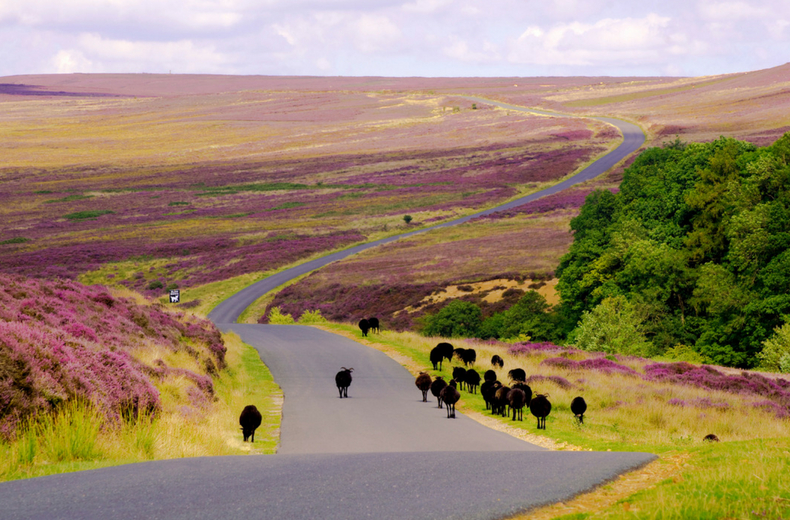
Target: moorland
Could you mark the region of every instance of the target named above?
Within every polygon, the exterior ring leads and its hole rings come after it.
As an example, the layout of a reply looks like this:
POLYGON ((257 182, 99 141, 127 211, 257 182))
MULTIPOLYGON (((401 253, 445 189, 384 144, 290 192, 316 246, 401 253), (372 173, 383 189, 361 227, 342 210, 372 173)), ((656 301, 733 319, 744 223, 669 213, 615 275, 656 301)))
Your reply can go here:
MULTIPOLYGON (((98 381, 76 371, 73 384, 54 385, 39 371, 30 390, 37 399, 0 392, 20 413, 3 417, 6 436, 4 479, 80 468, 97 457, 114 463, 176 456, 244 452, 235 430, 215 427, 232 416, 257 369, 250 351, 200 318, 227 295, 280 269, 332 251, 486 209, 563 179, 619 143, 619 134, 609 125, 579 116, 604 115, 636 122, 646 131, 648 152, 592 181, 509 212, 377 248, 322 269, 257 302, 243 319, 266 322, 274 311, 304 321, 348 322, 377 313, 388 330, 421 330, 428 338, 397 331, 370 343, 422 369, 435 336, 479 336, 468 344, 544 375, 541 384, 562 398, 583 389, 596 397, 595 416, 585 429, 559 419, 548 424, 557 449, 647 449, 662 454, 660 479, 606 511, 606 517, 628 516, 630 503, 660 505, 655 516, 711 511, 709 517, 784 514, 789 494, 780 477, 786 470, 787 389, 783 379, 721 368, 699 369, 702 362, 781 371, 786 305, 787 143, 790 65, 768 70, 701 78, 302 78, 142 75, 19 76, 1 79, 0 270, 3 274, 3 331, 17 365, 1 360, 0 369, 26 364, 37 369, 41 345, 56 345, 71 368, 106 358, 127 369, 144 406, 110 402, 119 381, 99 371, 98 381), (124 433, 103 436, 84 454, 62 457, 63 447, 39 444, 35 432, 78 424, 100 425, 109 418, 124 433), (35 410, 54 410, 67 401, 93 400, 92 387, 107 398, 61 415, 60 423, 27 422, 35 410), (561 112, 568 117, 528 115, 473 102, 466 95, 561 112), (471 310, 480 324, 476 331, 455 331, 456 316, 471 310), (708 430, 723 433, 729 451, 699 443, 708 430), (183 304, 165 306, 164 294, 173 287, 182 290, 183 304), (764 455, 748 463, 760 484, 738 470, 756 449, 764 455), (603 324, 616 329, 609 337, 588 333, 603 324), (557 346, 569 340, 599 354, 557 346), (214 427, 205 429, 195 417, 210 415, 214 427), (150 417, 160 430, 138 427, 150 417), (70 303, 61 310, 53 297, 70 303), (673 496, 690 496, 678 506, 673 496), (208 430, 221 432, 204 442, 208 430)), ((270 420, 262 452, 275 449, 278 393, 272 384, 259 390, 270 420)), ((484 404, 469 396, 465 411, 485 416, 484 404)), ((365 342, 348 325, 323 324, 365 342)))

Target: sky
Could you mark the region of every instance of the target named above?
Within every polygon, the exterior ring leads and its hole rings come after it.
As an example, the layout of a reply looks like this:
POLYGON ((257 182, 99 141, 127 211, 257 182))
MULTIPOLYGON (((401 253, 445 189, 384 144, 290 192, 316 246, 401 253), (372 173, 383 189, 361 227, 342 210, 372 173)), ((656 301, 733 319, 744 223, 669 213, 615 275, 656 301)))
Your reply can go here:
POLYGON ((790 60, 790 0, 274 0, 0 0, 0 76, 46 73, 201 73, 220 74, 471 77, 550 76, 696 76, 756 70, 780 65, 790 60))

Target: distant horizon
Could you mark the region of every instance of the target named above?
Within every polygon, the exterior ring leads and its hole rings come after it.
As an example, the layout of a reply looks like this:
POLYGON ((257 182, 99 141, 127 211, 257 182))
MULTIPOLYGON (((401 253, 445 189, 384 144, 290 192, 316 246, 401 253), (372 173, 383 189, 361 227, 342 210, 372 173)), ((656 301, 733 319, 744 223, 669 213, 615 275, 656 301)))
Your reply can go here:
POLYGON ((620 0, 555 0, 545 3, 502 0, 269 0, 262 5, 248 0, 173 0, 164 4, 150 0, 118 0, 110 3, 99 0, 7 0, 0 4, 0 76, 66 73, 116 73, 258 75, 327 77, 420 77, 433 78, 578 77, 699 77, 765 69, 784 64, 790 43, 790 4, 784 0, 652 0, 637 3, 620 0))

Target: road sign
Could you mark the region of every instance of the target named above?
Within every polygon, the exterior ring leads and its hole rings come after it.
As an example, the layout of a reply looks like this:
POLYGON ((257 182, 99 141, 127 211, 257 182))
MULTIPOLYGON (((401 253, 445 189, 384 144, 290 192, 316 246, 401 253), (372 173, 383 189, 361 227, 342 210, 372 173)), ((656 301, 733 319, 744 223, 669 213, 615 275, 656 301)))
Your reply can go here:
POLYGON ((176 289, 177 290, 170 290, 169 295, 170 293, 170 302, 173 303, 179 303, 180 301, 180 290, 176 289))

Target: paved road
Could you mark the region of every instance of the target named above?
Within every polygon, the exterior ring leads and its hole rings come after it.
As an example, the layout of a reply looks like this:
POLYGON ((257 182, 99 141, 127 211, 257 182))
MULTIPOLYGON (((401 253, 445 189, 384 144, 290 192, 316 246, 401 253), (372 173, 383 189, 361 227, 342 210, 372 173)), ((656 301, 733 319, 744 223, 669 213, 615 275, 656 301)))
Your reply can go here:
MULTIPOLYGON (((625 138, 618 147, 589 165, 577 174, 553 186, 493 208, 430 227, 370 242, 328 255, 275 274, 247 287, 216 306, 208 316, 214 323, 234 323, 245 309, 261 296, 291 280, 333 262, 341 260, 364 250, 435 229, 461 224, 477 217, 511 209, 545 196, 559 192, 571 186, 594 178, 607 171, 616 164, 641 147, 645 140, 644 134, 638 126, 621 120, 599 117, 593 118, 608 123, 618 128, 625 138)), ((535 113, 542 115, 568 117, 567 115, 525 108, 475 97, 467 98, 478 103, 487 103, 511 110, 535 113)))
MULTIPOLYGON (((482 426, 460 414, 453 421, 432 402, 423 403, 410 374, 387 356, 346 338, 307 327, 234 324, 243 309, 262 294, 291 278, 363 249, 400 238, 394 237, 348 250, 265 279, 220 304, 210 316, 222 329, 237 331, 246 342, 255 346, 285 393, 280 450, 275 456, 218 457, 149 462, 0 484, 0 517, 4 519, 250 519, 345 519, 489 519, 500 518, 544 504, 565 500, 656 458, 648 453, 551 452, 482 426), (338 399, 333 377, 341 365, 356 368, 348 399, 338 399)), ((625 143, 603 159, 613 164, 642 144, 631 129, 624 125, 625 143)), ((601 166, 585 170, 563 186, 595 176, 608 168, 601 166)), ((499 208, 506 209, 562 189, 556 186, 499 208)), ((454 225, 495 210, 489 210, 441 226, 454 225)))

